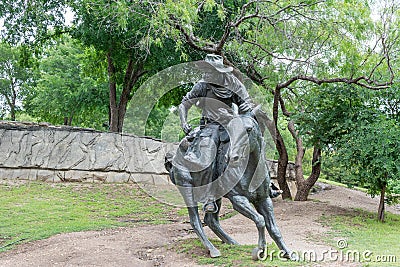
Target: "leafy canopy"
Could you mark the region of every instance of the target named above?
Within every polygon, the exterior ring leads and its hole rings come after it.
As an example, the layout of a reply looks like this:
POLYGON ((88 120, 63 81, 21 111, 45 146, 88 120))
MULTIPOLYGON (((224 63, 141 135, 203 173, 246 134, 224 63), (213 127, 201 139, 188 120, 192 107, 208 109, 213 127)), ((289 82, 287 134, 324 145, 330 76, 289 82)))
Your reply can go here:
POLYGON ((96 57, 95 51, 91 48, 85 48, 77 41, 72 39, 68 36, 63 36, 58 41, 56 45, 52 46, 45 50, 45 54, 39 61, 39 67, 35 75, 36 83, 29 88, 29 94, 24 102, 24 106, 28 113, 33 116, 54 124, 64 124, 66 118, 69 122, 66 124, 103 129, 105 128, 101 125, 108 120, 107 115, 107 85, 103 77, 92 74, 88 77, 85 73, 85 64, 90 64, 90 60, 96 57))

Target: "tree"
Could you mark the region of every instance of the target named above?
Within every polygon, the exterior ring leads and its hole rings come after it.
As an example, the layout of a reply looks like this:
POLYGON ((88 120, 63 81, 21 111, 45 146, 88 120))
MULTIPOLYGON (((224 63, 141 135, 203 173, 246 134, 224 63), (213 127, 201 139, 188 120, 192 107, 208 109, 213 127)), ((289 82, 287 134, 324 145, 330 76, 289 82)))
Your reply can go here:
POLYGON ((313 144, 314 149, 311 174, 306 180, 303 175, 302 164, 304 152, 302 137, 297 134, 295 122, 289 118, 297 107, 301 109, 302 100, 296 96, 309 88, 308 84, 342 83, 351 84, 376 90, 388 88, 394 79, 392 63, 397 56, 395 47, 398 43, 398 24, 395 2, 380 9, 381 21, 374 21, 371 17, 371 7, 364 1, 259 1, 240 2, 236 1, 215 2, 211 1, 191 1, 187 0, 176 6, 172 1, 166 1, 159 7, 154 25, 160 29, 161 34, 167 34, 199 51, 219 54, 225 56, 225 63, 235 65, 245 72, 251 79, 273 94, 274 98, 271 134, 274 138, 279 155, 278 172, 278 181, 285 199, 291 196, 285 180, 285 175, 288 159, 287 148, 278 127, 279 112, 288 118, 290 131, 296 141, 297 150, 296 163, 296 178, 298 189, 296 200, 306 200, 309 191, 319 176, 321 165, 321 146, 317 143, 313 144), (205 34, 202 30, 209 20, 215 22, 215 31, 205 34))
POLYGON ((107 63, 109 86, 109 127, 111 131, 121 131, 128 101, 132 95, 132 91, 141 79, 143 75, 155 69, 168 66, 170 61, 176 60, 173 51, 166 53, 160 50, 149 52, 154 48, 146 44, 144 37, 150 33, 148 19, 152 11, 151 2, 125 1, 81 0, 61 1, 57 0, 43 1, 44 0, 25 1, 21 0, 13 1, 6 0, 0 7, 0 16, 4 21, 4 26, 1 30, 2 37, 11 43, 27 43, 33 51, 39 54, 42 46, 47 41, 58 36, 62 33, 68 32, 88 46, 93 46, 98 51, 102 52, 103 56, 107 63), (64 14, 67 8, 71 8, 75 15, 74 24, 70 27, 64 24, 64 14))
POLYGON ((378 219, 383 222, 384 221, 385 199, 385 194, 390 194, 393 189, 389 185, 393 182, 399 182, 400 172, 400 128, 398 123, 383 116, 375 118, 373 123, 362 123, 349 133, 343 136, 334 151, 337 162, 351 173, 353 178, 360 184, 368 188, 368 192, 373 196, 380 195, 380 202, 378 210, 378 219))
MULTIPOLYGON (((390 193, 395 192, 399 179, 400 132, 399 123, 395 119, 397 115, 388 103, 396 102, 400 98, 394 94, 388 94, 393 90, 381 91, 372 91, 368 89, 361 89, 354 86, 333 84, 315 88, 301 96, 304 101, 303 110, 293 115, 293 119, 301 125, 297 134, 305 137, 304 142, 311 144, 319 142, 328 157, 329 163, 339 169, 330 171, 331 175, 341 177, 334 177, 330 178, 352 186, 366 187, 372 196, 380 194, 379 219, 383 221, 384 217, 384 206, 385 194, 390 199, 390 193)), ((398 85, 393 85, 394 89, 398 85)))
POLYGON ((153 12, 152 2, 121 1, 84 0, 86 1, 76 1, 73 7, 76 14, 74 36, 82 41, 87 45, 93 45, 98 51, 102 51, 107 61, 109 89, 110 131, 122 131, 123 123, 128 102, 131 98, 134 90, 144 80, 147 73, 149 75, 168 66, 175 64, 179 62, 179 58, 172 48, 173 42, 169 41, 163 42, 165 46, 169 45, 172 49, 165 51, 159 47, 146 43, 146 38, 151 32, 149 20, 153 12))
POLYGON ((67 31, 64 16, 67 6, 68 1, 62 0, 32 0, 28 1, 22 0, 4 0, 0 6, 0 18, 4 25, 0 29, 0 36, 3 41, 13 46, 17 46, 21 45, 23 48, 21 56, 21 62, 26 65, 31 58, 31 54, 40 54, 42 44, 46 42, 53 37, 57 37, 62 33, 67 31))
MULTIPOLYGON (((22 101, 22 87, 29 79, 29 68, 23 66, 23 64, 21 61, 21 47, 14 47, 6 43, 0 43, 0 95, 4 99, 7 106, 7 111, 9 111, 11 120, 15 120, 16 110, 18 106, 17 101, 22 101)), ((3 112, 5 113, 5 109, 3 112)))
POLYGON ((377 92, 376 97, 372 103, 376 109, 379 109, 390 118, 396 120, 399 124, 400 122, 400 90, 399 85, 400 84, 396 83, 395 84, 386 90, 381 91, 377 92))
POLYGON ((56 43, 45 49, 42 58, 38 61, 39 65, 35 77, 35 84, 29 88, 29 93, 27 97, 24 101, 24 107, 29 114, 37 118, 56 124, 72 125, 102 129, 102 124, 107 121, 107 111, 106 107, 107 99, 107 88, 105 79, 101 76, 96 78, 95 73, 91 73, 91 76, 86 76, 84 72, 85 64, 90 64, 88 61, 96 57, 94 49, 84 48, 78 41, 71 39, 68 35, 63 35, 56 43))
MULTIPOLYGON (((306 3, 276 4, 266 15, 260 15, 261 11, 254 10, 253 14, 256 18, 262 16, 264 20, 258 23, 261 33, 250 25, 250 31, 240 32, 240 38, 236 47, 245 50, 245 46, 249 46, 254 49, 248 49, 247 59, 242 65, 247 65, 249 75, 274 93, 274 121, 278 120, 278 109, 282 109, 282 114, 288 117, 288 128, 296 143, 297 154, 295 159, 297 192, 294 200, 306 200, 310 189, 318 179, 321 169, 321 145, 318 141, 312 144, 313 150, 311 175, 306 180, 303 173, 303 161, 305 150, 302 139, 304 137, 298 135, 296 122, 290 118, 295 110, 301 110, 303 103, 300 95, 311 87, 306 83, 314 83, 318 85, 329 83, 341 83, 354 84, 372 89, 386 89, 388 84, 393 82, 394 75, 390 58, 389 51, 386 47, 395 44, 398 37, 397 33, 387 40, 379 34, 374 32, 373 21, 368 19, 370 8, 364 3, 355 1, 351 3, 315 2, 311 1, 306 3), (382 44, 383 50, 376 46, 372 50, 364 44, 372 36, 376 36, 376 41, 382 44), (320 13, 327 14, 320 18, 315 15, 320 13), (261 60, 266 61, 265 65, 258 64, 261 60), (388 63, 383 66, 382 62, 388 63), (264 40, 265 36, 269 38, 264 40)), ((283 170, 287 167, 287 150, 277 131, 277 149, 280 155, 279 161, 283 170)), ((389 17, 395 15, 388 12, 389 17)))

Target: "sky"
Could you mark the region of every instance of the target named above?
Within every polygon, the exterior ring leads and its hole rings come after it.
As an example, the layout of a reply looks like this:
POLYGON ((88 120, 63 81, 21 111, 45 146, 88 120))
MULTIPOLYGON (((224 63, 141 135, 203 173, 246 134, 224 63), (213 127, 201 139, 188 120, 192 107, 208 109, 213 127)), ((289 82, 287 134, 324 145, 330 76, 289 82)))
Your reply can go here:
POLYGON ((74 14, 72 10, 70 9, 72 8, 67 7, 64 15, 65 19, 65 25, 69 26, 72 25, 72 22, 74 18, 74 14))
MULTIPOLYGON (((373 1, 371 11, 371 18, 375 21, 379 20, 380 18, 378 10, 385 5, 388 1, 389 0, 381 0, 379 1, 373 1)), ((71 25, 74 18, 74 14, 71 8, 67 7, 64 14, 65 18, 65 25, 69 26, 71 25)), ((4 27, 4 19, 0 18, 0 29, 1 31, 4 27)), ((400 3, 400 0, 390 0, 393 1, 395 3, 400 3)))

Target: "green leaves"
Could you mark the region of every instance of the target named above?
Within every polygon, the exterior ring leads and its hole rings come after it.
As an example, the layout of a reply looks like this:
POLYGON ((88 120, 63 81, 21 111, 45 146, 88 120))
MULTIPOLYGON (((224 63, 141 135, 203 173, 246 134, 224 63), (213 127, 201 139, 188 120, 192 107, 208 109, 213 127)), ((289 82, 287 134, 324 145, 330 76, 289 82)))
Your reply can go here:
POLYGON ((23 54, 23 47, 19 46, 18 47, 14 47, 6 43, 1 42, 0 45, 0 101, 1 105, 0 112, 0 117, 3 118, 9 111, 11 120, 15 120, 16 111, 18 107, 18 101, 22 100, 23 94, 23 88, 29 80, 30 68, 24 65, 23 54))
POLYGON ((98 76, 94 73, 89 77, 83 72, 86 62, 94 57, 88 49, 83 49, 82 45, 66 36, 60 39, 55 47, 50 48, 45 51, 47 55, 40 60, 39 68, 36 74, 36 84, 29 89, 29 95, 24 101, 24 106, 29 114, 46 121, 55 124, 67 124, 71 125, 104 129, 102 124, 108 120, 107 115, 107 87, 104 77, 98 76))
POLYGON ((35 43, 40 44, 45 40, 44 36, 48 35, 50 30, 57 33, 63 30, 64 26, 64 14, 67 1, 63 0, 33 0, 29 1, 19 0, 4 0, 0 6, 0 17, 4 19, 4 26, 1 30, 1 37, 9 43, 15 44, 28 43, 35 43))
MULTIPOLYGON (((341 165, 348 169, 356 170, 358 174, 353 177, 360 182, 368 185, 369 193, 375 195, 379 193, 383 183, 387 184, 390 181, 399 181, 400 171, 398 167, 400 162, 400 127, 395 121, 384 117, 377 117, 373 123, 362 123, 356 127, 353 131, 342 138, 337 146, 336 157, 341 160, 341 165)), ((387 193, 391 192, 390 186, 387 193)))
POLYGON ((383 184, 388 184, 387 190, 388 196, 400 182, 400 124, 398 118, 398 105, 400 98, 397 84, 387 90, 376 91, 347 85, 326 85, 313 88, 298 97, 302 99, 302 105, 291 117, 296 123, 308 146, 318 144, 325 148, 327 158, 324 159, 324 172, 329 174, 329 178, 352 186, 356 185, 366 187, 371 195, 378 195, 381 191, 383 184))

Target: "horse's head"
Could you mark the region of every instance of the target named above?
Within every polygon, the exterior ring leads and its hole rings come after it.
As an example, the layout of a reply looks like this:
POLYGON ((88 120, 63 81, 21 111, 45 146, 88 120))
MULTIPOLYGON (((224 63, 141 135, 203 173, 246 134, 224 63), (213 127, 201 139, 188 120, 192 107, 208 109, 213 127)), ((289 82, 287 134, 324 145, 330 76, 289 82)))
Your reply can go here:
POLYGON ((230 163, 236 165, 244 159, 248 159, 250 154, 255 150, 260 148, 261 134, 260 129, 256 120, 250 114, 245 114, 234 118, 228 125, 228 130, 230 137, 231 145, 230 143, 229 155, 230 163))

